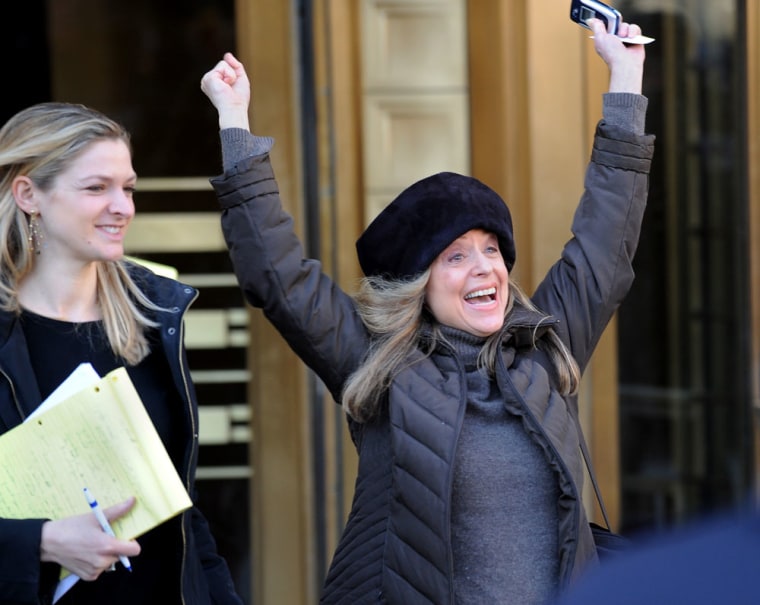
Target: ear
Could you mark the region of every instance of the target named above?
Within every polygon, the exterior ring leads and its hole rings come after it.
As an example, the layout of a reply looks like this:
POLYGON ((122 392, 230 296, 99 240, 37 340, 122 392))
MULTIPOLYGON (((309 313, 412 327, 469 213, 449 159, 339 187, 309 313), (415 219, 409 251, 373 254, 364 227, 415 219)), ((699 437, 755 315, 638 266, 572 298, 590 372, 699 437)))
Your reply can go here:
POLYGON ((14 178, 11 185, 12 194, 18 207, 27 214, 32 214, 38 210, 35 198, 36 187, 30 178, 26 176, 21 175, 14 178))

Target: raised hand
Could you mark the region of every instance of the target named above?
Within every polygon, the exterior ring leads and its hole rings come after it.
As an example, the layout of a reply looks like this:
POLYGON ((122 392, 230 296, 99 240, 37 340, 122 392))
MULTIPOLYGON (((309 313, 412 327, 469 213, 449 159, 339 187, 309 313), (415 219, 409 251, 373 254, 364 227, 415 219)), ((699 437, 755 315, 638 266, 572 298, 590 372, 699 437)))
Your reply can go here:
POLYGON ((641 30, 639 26, 623 22, 619 25, 617 36, 607 33, 604 23, 597 19, 591 19, 588 23, 594 34, 594 44, 597 52, 609 67, 610 75, 609 92, 627 92, 641 94, 642 89, 643 71, 645 56, 645 45, 624 43, 621 39, 641 35, 641 30))
POLYGON ((215 66, 201 78, 201 89, 207 96, 218 111, 220 128, 229 128, 233 127, 249 129, 248 112, 251 93, 249 80, 243 65, 233 54, 228 52, 215 66))

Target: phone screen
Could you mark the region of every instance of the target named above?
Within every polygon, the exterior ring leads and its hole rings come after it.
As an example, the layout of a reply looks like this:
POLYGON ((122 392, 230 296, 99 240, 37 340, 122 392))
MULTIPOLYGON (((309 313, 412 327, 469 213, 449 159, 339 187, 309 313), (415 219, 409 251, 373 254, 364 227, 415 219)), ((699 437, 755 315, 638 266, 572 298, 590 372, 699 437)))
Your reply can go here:
POLYGON ((584 6, 580 6, 579 18, 582 23, 586 23, 588 20, 596 17, 596 12, 584 6))
POLYGON ((621 17, 619 12, 613 8, 597 0, 572 0, 570 15, 571 19, 584 27, 589 28, 587 21, 592 18, 600 19, 605 25, 608 32, 613 34, 617 32, 618 25, 621 17))

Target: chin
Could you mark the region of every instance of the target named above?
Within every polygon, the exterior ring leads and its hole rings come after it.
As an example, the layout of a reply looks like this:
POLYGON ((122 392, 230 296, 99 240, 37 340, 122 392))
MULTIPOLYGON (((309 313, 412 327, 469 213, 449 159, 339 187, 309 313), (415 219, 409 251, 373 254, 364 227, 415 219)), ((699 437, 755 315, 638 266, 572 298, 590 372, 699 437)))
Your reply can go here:
POLYGON ((124 258, 125 255, 123 249, 122 251, 116 252, 106 253, 101 256, 99 260, 106 262, 113 261, 118 261, 124 258))
POLYGON ((501 326, 495 328, 470 328, 466 330, 468 332, 478 337, 485 338, 489 337, 494 334, 500 330, 501 326))
POLYGON ((489 336, 497 332, 502 328, 504 321, 503 315, 498 318, 494 318, 493 320, 483 321, 477 323, 471 324, 470 331, 474 334, 476 333, 481 336, 489 336))

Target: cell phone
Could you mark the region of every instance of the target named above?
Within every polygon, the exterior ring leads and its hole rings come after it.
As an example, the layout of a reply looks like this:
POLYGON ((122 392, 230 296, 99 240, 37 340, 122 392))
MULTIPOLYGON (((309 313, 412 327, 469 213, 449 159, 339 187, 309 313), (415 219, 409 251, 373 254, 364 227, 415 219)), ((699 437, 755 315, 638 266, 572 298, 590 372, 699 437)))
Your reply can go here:
POLYGON ((613 34, 617 34, 618 28, 622 20, 622 16, 620 12, 608 5, 597 0, 572 0, 571 4, 570 15, 571 20, 586 28, 590 29, 586 22, 588 19, 595 18, 599 19, 604 22, 608 33, 613 34))

